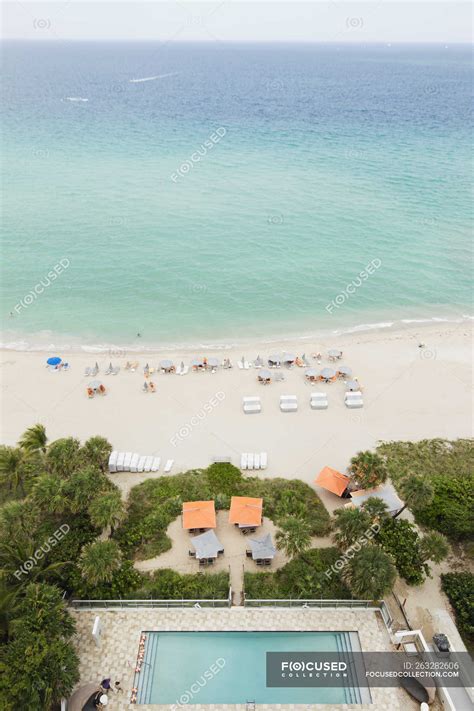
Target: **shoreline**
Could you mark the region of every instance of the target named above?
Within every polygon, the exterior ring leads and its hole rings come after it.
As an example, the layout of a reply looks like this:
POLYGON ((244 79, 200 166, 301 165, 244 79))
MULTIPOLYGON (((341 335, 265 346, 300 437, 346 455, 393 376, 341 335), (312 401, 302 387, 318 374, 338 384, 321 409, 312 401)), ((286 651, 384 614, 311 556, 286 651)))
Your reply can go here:
POLYGON ((464 315, 456 319, 437 317, 430 318, 408 319, 363 324, 346 329, 324 330, 317 332, 245 339, 241 341, 210 343, 179 343, 147 344, 145 340, 139 343, 128 344, 124 343, 85 344, 81 343, 57 345, 51 342, 47 345, 30 345, 25 341, 20 341, 25 347, 18 347, 19 342, 6 343, 0 342, 0 352, 29 353, 48 353, 54 351, 77 355, 92 355, 112 357, 124 357, 128 352, 136 355, 169 354, 177 352, 191 354, 202 351, 207 354, 212 351, 225 352, 245 348, 273 349, 284 346, 297 345, 315 347, 318 343, 322 347, 329 342, 339 346, 352 338, 380 336, 397 338, 400 334, 409 333, 427 332, 432 328, 436 330, 443 328, 465 328, 472 330, 474 322, 474 316, 464 315))

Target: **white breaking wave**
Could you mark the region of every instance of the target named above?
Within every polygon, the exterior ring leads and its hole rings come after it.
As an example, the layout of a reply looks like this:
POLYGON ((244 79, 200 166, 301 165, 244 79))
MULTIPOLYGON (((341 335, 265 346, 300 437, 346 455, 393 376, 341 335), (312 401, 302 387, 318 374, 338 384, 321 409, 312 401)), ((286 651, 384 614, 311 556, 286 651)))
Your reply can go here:
POLYGON ((61 100, 61 101, 80 102, 88 102, 89 100, 88 98, 78 97, 64 97, 66 98, 61 100))
POLYGON ((139 83, 157 80, 172 76, 174 76, 178 74, 178 72, 174 72, 172 73, 167 73, 159 75, 149 77, 130 79, 129 82, 132 83, 139 83))

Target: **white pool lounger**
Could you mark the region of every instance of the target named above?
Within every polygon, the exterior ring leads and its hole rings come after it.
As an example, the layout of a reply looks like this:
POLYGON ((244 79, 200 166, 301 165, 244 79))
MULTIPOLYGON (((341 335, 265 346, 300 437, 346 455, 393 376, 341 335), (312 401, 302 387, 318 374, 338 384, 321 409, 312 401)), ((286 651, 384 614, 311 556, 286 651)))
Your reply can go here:
POLYGON ((144 469, 145 472, 150 472, 153 461, 153 456, 146 456, 145 460, 144 469))
POLYGON ((261 402, 260 397, 256 396, 254 397, 243 397, 243 407, 244 413, 248 414, 261 413, 261 402))
POLYGON ((254 468, 255 470, 259 470, 260 468, 260 455, 259 453, 255 453, 254 456, 254 468))
POLYGON ((311 409, 328 409, 328 403, 327 394, 325 393, 313 392, 315 393, 311 393, 310 400, 310 405, 311 409))
POLYGON ((347 408, 351 409, 362 408, 363 406, 363 402, 362 393, 359 391, 350 392, 345 394, 345 404, 347 408))
POLYGON ((121 452, 119 453, 118 453, 116 470, 119 472, 124 471, 123 465, 124 466, 125 453, 121 452))
POLYGON ((159 471, 160 464, 161 460, 160 457, 154 457, 153 460, 151 467, 151 472, 155 472, 159 471))
POLYGON ((134 453, 131 459, 130 466, 130 471, 134 473, 138 472, 137 471, 137 468, 140 457, 140 455, 136 453, 134 453))
POLYGON ((117 471, 116 466, 117 462, 118 452, 114 450, 110 453, 108 464, 109 472, 114 473, 117 471))
POLYGON ((266 469, 268 461, 268 457, 266 452, 262 452, 260 455, 260 469, 266 469))
POLYGON ((281 395, 280 398, 280 410, 283 412, 295 412, 298 408, 297 397, 293 395, 281 395))
POLYGON ((174 461, 173 459, 168 459, 170 460, 167 460, 164 470, 165 473, 169 473, 173 467, 174 461))
POLYGON ((126 452, 124 457, 123 466, 123 471, 131 471, 130 467, 133 454, 132 452, 126 452))
POLYGON ((248 457, 247 453, 242 453, 241 456, 241 469, 246 471, 248 462, 248 457))
POLYGON ((137 472, 142 473, 144 470, 145 463, 147 458, 146 456, 141 456, 137 465, 137 472))

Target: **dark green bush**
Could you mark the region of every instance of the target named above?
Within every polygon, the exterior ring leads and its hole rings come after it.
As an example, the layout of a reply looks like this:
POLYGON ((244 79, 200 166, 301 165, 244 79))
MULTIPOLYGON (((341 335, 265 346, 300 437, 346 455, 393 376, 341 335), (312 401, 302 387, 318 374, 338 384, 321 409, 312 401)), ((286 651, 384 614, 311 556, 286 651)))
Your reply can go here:
POLYGON ((449 573, 441 575, 442 589, 448 597, 451 604, 455 612, 457 625, 460 632, 471 647, 474 645, 474 575, 469 572, 462 572, 460 573, 449 573))

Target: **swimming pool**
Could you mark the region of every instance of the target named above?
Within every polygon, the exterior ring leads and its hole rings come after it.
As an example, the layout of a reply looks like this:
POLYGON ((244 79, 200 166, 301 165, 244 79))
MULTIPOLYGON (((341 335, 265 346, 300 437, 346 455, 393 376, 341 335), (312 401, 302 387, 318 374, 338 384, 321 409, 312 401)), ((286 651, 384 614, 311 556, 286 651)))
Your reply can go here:
POLYGON ((140 673, 136 675, 137 704, 169 704, 171 709, 178 709, 188 704, 237 704, 252 701, 256 703, 331 704, 358 703, 367 702, 367 691, 347 685, 341 688, 275 688, 266 686, 266 652, 336 652, 342 655, 346 652, 360 650, 357 632, 226 632, 146 632, 145 653, 140 673))

